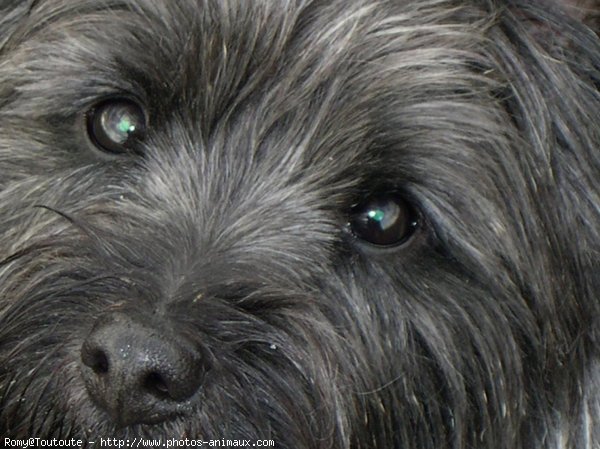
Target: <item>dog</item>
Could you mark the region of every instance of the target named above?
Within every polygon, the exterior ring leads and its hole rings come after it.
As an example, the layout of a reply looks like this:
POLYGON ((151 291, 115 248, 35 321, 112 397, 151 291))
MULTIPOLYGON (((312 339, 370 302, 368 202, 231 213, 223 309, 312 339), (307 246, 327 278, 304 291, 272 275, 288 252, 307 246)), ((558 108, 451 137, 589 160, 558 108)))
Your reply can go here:
POLYGON ((0 431, 5 447, 50 440, 87 447, 157 441, 165 448, 268 443, 286 449, 468 449, 598 449, 600 440, 600 51, 597 2, 495 0, 1 0, 0 5, 0 431))

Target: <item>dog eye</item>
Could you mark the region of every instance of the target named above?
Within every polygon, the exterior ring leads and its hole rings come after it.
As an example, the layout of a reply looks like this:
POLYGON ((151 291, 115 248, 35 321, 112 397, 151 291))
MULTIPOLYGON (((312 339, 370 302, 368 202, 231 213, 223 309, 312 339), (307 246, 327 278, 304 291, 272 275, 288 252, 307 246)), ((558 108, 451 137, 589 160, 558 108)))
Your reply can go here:
POLYGON ((146 118, 143 109, 136 103, 127 99, 111 99, 103 102, 97 105, 88 112, 87 117, 87 123, 88 133, 92 141, 97 147, 106 152, 116 154, 120 154, 132 151, 133 144, 144 133, 146 125, 146 118))
POLYGON ((397 195, 386 194, 373 196, 368 198, 353 208, 349 225, 353 233, 357 238, 377 246, 395 246, 406 242, 411 236, 419 225, 417 213, 409 203, 397 195))

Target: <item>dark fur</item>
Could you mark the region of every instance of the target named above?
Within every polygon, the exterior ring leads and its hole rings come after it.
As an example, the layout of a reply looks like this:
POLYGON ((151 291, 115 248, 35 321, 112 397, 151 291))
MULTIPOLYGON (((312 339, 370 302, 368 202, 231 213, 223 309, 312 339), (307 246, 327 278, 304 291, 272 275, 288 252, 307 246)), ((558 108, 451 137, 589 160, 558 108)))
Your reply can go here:
POLYGON ((600 42, 577 14, 567 14, 557 2, 510 1, 232 0, 0 0, 0 436, 55 437, 273 438, 279 448, 366 448, 597 449, 600 445, 600 94, 600 42), (90 399, 81 376, 80 347, 98 317, 116 310, 200 349, 211 363, 202 386, 182 414, 165 422, 119 427, 90 399), (373 249, 347 232, 348 210, 370 191, 401 191, 422 213, 421 228, 408 244, 392 250, 373 249), (152 122, 142 155, 105 157, 90 147, 82 117, 99 98, 130 94, 146 105, 152 122))

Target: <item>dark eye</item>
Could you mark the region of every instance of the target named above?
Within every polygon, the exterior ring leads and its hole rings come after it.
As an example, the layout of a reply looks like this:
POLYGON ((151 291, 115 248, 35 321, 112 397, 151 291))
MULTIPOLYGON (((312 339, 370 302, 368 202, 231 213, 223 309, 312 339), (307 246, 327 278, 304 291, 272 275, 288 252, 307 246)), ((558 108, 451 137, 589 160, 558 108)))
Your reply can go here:
POLYGON ((398 195, 384 194, 369 197, 353 208, 349 225, 353 233, 356 237, 373 245, 389 247, 399 245, 406 242, 418 227, 419 223, 417 214, 410 204, 398 195))
POLYGON ((88 133, 93 143, 102 150, 109 153, 118 154, 129 152, 133 150, 134 143, 142 136, 145 131, 146 125, 146 118, 143 109, 136 103, 127 99, 112 99, 100 103, 88 112, 87 117, 87 125, 88 133))

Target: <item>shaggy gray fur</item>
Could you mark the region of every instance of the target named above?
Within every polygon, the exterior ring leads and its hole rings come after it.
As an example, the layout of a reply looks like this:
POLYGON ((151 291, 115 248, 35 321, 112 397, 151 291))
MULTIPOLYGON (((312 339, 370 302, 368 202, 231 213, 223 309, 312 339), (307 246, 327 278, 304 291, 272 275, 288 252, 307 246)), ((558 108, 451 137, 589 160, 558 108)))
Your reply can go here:
POLYGON ((453 0, 0 0, 0 436, 78 438, 118 437, 275 439, 278 449, 599 449, 600 433, 600 43, 594 29, 598 2, 453 0), (106 328, 136 334, 133 344, 157 346, 203 359, 198 377, 182 374, 198 389, 144 397, 127 389, 125 374, 102 385, 81 355, 111 333, 106 328), (136 99, 148 116, 147 131, 133 152, 107 155, 91 142, 85 116, 107 97, 136 99), (371 196, 391 193, 406 200, 418 214, 418 228, 404 244, 384 248, 367 243, 348 224, 356 207, 371 196))

